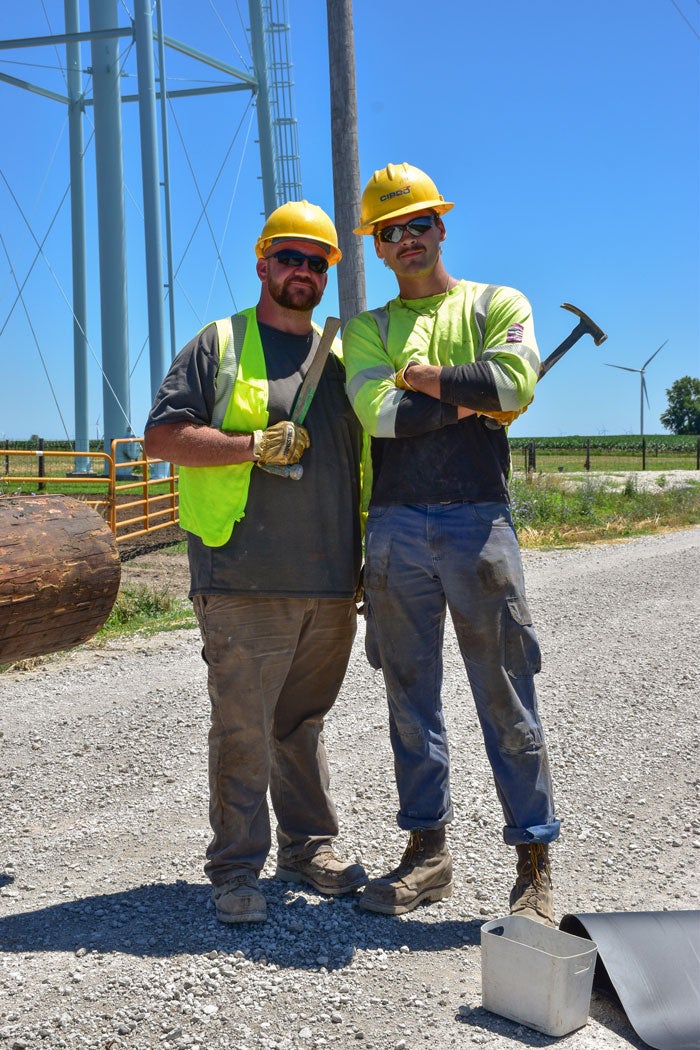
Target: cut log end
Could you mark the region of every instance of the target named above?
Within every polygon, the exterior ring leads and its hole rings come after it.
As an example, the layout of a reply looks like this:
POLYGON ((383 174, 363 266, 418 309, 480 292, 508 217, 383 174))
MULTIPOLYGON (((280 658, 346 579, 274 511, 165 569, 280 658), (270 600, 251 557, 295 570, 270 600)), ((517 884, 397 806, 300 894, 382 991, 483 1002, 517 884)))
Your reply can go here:
POLYGON ((0 497, 0 663, 6 663, 68 649, 88 640, 103 626, 114 604, 119 589, 121 566, 115 539, 107 523, 88 504, 64 495, 0 497))

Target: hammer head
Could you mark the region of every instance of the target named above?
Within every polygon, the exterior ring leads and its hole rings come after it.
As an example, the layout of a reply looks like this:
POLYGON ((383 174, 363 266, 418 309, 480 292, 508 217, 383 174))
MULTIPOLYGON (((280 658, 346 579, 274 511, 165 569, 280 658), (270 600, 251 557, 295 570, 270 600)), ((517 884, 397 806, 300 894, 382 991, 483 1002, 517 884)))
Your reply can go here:
POLYGON ((580 322, 583 326, 585 332, 591 335, 596 346, 600 346, 607 338, 607 334, 586 314, 580 309, 569 303, 562 303, 561 307, 575 314, 580 318, 580 322))

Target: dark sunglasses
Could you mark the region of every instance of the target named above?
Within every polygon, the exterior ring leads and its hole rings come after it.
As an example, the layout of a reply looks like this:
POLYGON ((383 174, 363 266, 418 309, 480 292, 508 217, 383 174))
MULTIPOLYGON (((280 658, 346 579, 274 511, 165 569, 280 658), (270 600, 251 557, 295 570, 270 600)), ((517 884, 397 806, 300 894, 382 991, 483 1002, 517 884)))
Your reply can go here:
POLYGON ((317 274, 325 274, 328 270, 329 264, 327 259, 317 255, 308 255, 296 250, 282 250, 272 253, 272 256, 285 267, 295 268, 299 268, 303 266, 304 261, 306 261, 310 270, 317 274))
POLYGON ((399 243, 402 239, 406 230, 412 237, 420 237, 435 224, 435 220, 434 216, 427 215, 418 217, 404 224, 393 224, 383 228, 378 231, 378 236, 379 240, 389 243, 399 243))

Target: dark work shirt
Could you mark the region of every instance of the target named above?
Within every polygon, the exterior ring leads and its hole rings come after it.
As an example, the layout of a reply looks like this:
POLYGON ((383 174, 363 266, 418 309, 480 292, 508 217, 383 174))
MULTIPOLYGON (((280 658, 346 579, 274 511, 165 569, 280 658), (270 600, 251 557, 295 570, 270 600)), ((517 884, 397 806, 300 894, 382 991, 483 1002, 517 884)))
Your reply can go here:
MULTIPOLYGON (((483 417, 473 416, 457 421, 455 409, 455 423, 419 435, 389 439, 372 438, 371 445, 374 484, 372 498, 373 505, 431 503, 452 500, 463 500, 475 502, 509 502, 507 482, 510 465, 509 447, 505 428, 494 430, 487 426, 483 417)), ((436 400, 420 394, 411 395, 438 405, 436 400)), ((441 405, 443 410, 452 407, 441 405)))
MULTIPOLYGON (((343 363, 331 352, 305 421, 311 444, 302 457, 303 477, 297 481, 270 474, 253 466, 244 518, 234 526, 230 540, 221 547, 207 547, 198 536, 188 534, 192 594, 254 594, 270 596, 351 598, 355 593, 361 562, 359 507, 361 428, 345 397, 343 363)), ((211 422, 219 357, 216 326, 210 324, 177 356, 156 398, 146 426, 185 421, 207 424, 211 422)), ((297 336, 259 325, 267 368, 269 425, 290 418, 297 391, 318 343, 318 334, 297 336)))

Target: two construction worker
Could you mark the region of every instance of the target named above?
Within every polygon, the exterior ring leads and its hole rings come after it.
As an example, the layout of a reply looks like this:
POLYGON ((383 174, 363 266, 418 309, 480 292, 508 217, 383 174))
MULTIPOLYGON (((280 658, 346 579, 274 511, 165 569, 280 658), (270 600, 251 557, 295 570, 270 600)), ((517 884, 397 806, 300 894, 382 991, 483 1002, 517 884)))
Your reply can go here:
POLYGON ((306 202, 292 202, 271 213, 256 246, 261 295, 256 307, 205 328, 179 354, 154 401, 145 432, 146 453, 180 465, 181 523, 188 533, 193 600, 204 644, 212 712, 209 740, 210 820, 214 834, 205 865, 218 918, 226 922, 262 921, 267 911, 258 877, 270 847, 267 789, 277 818, 277 876, 329 894, 350 893, 363 886, 361 908, 397 915, 452 893, 452 864, 444 829, 452 818, 447 740, 440 696, 445 612, 449 609, 472 690, 505 819, 504 840, 517 849, 517 878, 511 894, 511 911, 554 923, 547 843, 558 837, 549 766, 533 683, 541 655, 526 602, 520 554, 509 510, 507 424, 531 402, 539 360, 529 303, 518 291, 453 279, 442 263, 443 215, 451 208, 426 173, 403 163, 377 171, 363 192, 359 233, 373 236, 375 252, 396 275, 400 295, 378 310, 361 313, 345 326, 342 349, 330 355, 304 427, 291 421, 296 394, 319 338, 310 318, 325 289, 327 268, 340 258, 335 228, 326 214, 306 202), (337 857, 332 844, 338 830, 322 736, 323 719, 338 695, 355 634, 355 597, 361 568, 359 500, 362 441, 358 419, 372 443, 362 479, 369 497, 364 570, 367 657, 385 678, 399 802, 398 823, 410 836, 398 868, 368 882, 363 867, 337 857), (304 457, 301 484, 269 474, 265 468, 297 464, 304 457))

